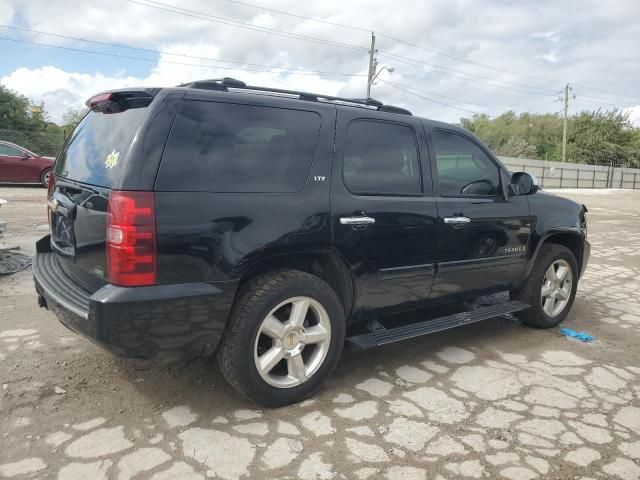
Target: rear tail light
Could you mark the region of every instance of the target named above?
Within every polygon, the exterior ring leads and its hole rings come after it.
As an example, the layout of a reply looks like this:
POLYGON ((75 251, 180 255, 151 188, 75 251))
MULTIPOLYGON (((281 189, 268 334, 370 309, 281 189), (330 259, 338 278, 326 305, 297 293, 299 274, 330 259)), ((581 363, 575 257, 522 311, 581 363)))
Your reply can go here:
POLYGON ((122 286, 139 286, 154 285, 156 281, 156 238, 154 196, 153 192, 140 192, 112 191, 109 196, 106 233, 106 245, 108 280, 112 284, 122 286))

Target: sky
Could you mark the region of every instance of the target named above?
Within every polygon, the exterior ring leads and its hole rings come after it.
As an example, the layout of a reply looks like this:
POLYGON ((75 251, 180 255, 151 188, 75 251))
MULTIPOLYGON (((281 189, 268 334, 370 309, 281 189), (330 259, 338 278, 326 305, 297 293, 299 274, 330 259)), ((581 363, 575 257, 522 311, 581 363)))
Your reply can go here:
POLYGON ((452 123, 481 112, 494 117, 508 110, 543 113, 562 111, 561 93, 567 83, 571 85, 569 112, 616 108, 628 110, 634 123, 640 127, 640 21, 640 3, 636 0, 393 0, 309 0, 305 2, 289 0, 61 0, 0 0, 0 83, 38 103, 43 102, 53 121, 60 122, 65 112, 81 107, 91 95, 108 89, 136 86, 171 86, 198 79, 232 77, 253 85, 279 87, 347 97, 365 98, 371 33, 376 32, 376 56, 380 73, 370 95, 384 103, 407 108, 417 115, 452 123))

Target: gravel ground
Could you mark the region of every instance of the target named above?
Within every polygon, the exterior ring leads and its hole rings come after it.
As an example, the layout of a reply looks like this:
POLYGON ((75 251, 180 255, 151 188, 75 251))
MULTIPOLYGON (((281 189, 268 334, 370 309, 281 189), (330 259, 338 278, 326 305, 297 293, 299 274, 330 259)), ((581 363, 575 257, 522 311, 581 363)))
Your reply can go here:
MULTIPOLYGON (((543 478, 617 478, 627 480, 640 479, 640 191, 581 191, 561 192, 588 205, 593 249, 590 266, 579 287, 576 302, 564 325, 596 336, 596 341, 588 345, 566 339, 555 329, 539 332, 503 318, 357 354, 346 351, 335 374, 313 399, 284 409, 262 410, 237 396, 207 359, 159 367, 117 359, 62 327, 48 311, 38 308, 29 270, 0 280, 0 477, 52 479, 200 479, 204 478, 401 479, 507 478, 512 480, 543 478)), ((10 242, 33 254, 33 242, 46 232, 45 190, 40 188, 0 187, 0 197, 11 201, 0 212, 9 223, 10 242)))

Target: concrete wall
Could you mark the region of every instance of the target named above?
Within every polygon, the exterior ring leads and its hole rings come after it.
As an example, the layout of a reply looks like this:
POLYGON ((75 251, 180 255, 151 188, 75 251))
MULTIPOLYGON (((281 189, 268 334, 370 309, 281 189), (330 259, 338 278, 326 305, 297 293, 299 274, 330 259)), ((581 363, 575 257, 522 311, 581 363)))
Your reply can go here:
POLYGON ((640 169, 624 168, 613 168, 608 166, 579 164, 510 157, 498 157, 512 172, 524 171, 537 177, 541 186, 548 188, 613 188, 640 189, 640 169))

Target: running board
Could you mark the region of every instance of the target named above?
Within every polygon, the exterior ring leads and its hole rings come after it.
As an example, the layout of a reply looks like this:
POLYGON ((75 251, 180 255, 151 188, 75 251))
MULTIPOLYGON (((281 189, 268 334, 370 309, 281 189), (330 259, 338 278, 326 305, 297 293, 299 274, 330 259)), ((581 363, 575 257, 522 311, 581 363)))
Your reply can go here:
POLYGON ((505 303, 482 307, 451 315, 439 317, 411 324, 349 337, 347 339, 358 351, 420 336, 438 332, 465 325, 475 323, 526 309, 531 306, 518 301, 510 301, 505 303))

